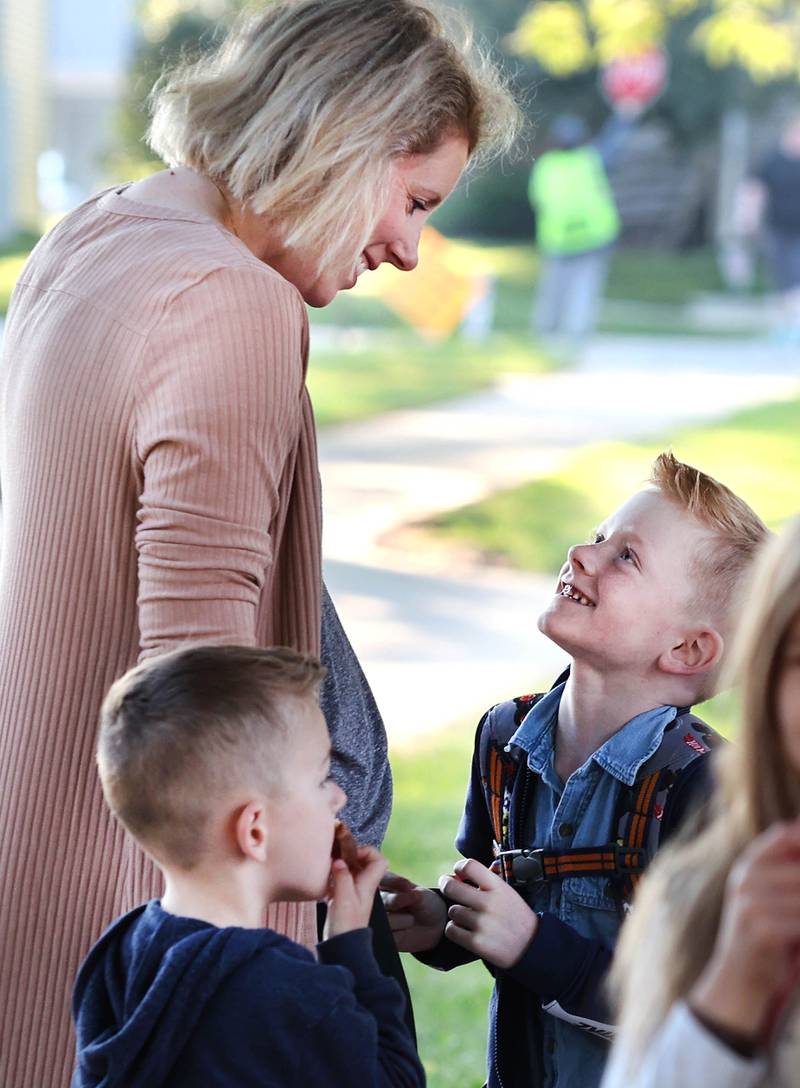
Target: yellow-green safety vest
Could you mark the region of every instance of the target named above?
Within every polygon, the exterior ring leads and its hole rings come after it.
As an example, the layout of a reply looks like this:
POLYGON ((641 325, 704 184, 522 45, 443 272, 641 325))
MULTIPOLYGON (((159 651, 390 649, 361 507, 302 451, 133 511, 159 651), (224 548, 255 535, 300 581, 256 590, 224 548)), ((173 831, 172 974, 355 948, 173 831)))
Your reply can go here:
POLYGON ((615 241, 619 234, 620 222, 613 195, 600 155, 593 147, 582 147, 577 149, 548 151, 535 163, 530 176, 529 199, 536 214, 538 247, 543 253, 554 256, 575 254, 600 248, 615 241))

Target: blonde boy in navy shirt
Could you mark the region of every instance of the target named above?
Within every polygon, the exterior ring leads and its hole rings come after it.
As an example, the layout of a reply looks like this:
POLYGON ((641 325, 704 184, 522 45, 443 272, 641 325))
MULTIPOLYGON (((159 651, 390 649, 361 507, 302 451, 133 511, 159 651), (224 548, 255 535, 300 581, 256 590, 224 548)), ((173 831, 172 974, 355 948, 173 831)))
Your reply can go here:
POLYGON ((330 739, 316 698, 324 670, 313 658, 283 649, 195 647, 155 659, 130 672, 113 686, 103 707, 98 755, 101 782, 111 810, 165 874, 165 894, 116 921, 90 953, 77 978, 73 1006, 77 1035, 77 1064, 72 1088, 269 1088, 309 1085, 417 1088, 425 1077, 403 1019, 404 1001, 397 983, 381 975, 374 960, 368 921, 385 862, 374 847, 360 847, 350 861, 332 860, 336 818, 347 797, 330 777, 330 739), (329 901, 326 929, 316 960, 309 950, 261 926, 267 903, 324 899, 329 901))

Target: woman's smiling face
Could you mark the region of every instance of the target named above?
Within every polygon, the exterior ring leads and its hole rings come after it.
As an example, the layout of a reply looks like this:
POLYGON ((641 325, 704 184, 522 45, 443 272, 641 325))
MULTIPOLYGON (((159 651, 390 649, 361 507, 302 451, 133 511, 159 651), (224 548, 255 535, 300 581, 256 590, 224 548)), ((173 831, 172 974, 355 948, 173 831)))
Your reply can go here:
POLYGON ((466 139, 461 136, 449 136, 431 153, 398 157, 393 163, 387 203, 372 230, 370 240, 353 265, 346 268, 316 270, 315 263, 308 255, 286 250, 266 258, 267 262, 298 289, 306 303, 317 308, 327 306, 339 291, 352 288, 364 271, 373 271, 383 263, 390 263, 400 270, 409 271, 416 267, 421 229, 430 213, 446 199, 457 183, 467 162, 468 148, 466 139))

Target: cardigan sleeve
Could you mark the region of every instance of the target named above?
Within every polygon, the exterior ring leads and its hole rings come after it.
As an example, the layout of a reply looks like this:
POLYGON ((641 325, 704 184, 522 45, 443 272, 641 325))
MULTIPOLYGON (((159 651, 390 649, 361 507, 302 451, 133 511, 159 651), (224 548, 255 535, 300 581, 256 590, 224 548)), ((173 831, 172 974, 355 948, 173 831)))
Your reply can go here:
POLYGON ((306 314, 295 288, 268 270, 246 264, 217 269, 173 299, 148 338, 141 376, 134 453, 142 478, 135 543, 138 555, 138 609, 142 658, 188 641, 253 644, 257 608, 272 555, 271 526, 278 512, 280 481, 297 448, 305 374, 306 314))

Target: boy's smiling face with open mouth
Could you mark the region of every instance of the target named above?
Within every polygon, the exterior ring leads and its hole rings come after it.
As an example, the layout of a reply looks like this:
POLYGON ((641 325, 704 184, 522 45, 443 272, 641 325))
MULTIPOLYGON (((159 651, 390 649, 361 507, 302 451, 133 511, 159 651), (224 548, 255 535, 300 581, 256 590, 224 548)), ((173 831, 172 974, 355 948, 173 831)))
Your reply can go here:
POLYGON ((703 614, 694 560, 699 550, 711 540, 711 532, 654 487, 635 495, 600 525, 591 543, 571 547, 560 573, 555 596, 537 621, 540 630, 575 658, 605 670, 632 669, 639 675, 646 675, 670 646, 681 640, 684 629, 709 620, 703 614))

